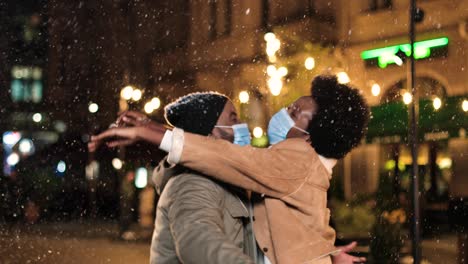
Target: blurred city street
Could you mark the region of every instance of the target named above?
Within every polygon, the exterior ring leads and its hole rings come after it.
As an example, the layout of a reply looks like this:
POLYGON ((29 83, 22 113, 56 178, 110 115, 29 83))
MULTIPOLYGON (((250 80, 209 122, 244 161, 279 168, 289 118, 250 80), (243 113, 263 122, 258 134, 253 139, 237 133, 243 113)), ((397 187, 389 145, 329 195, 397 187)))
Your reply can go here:
POLYGON ((13 227, 9 230, 3 229, 0 232, 0 263, 4 264, 23 263, 87 263, 91 264, 104 263, 148 263, 149 259, 149 239, 143 240, 126 241, 118 239, 118 228, 117 224, 103 222, 94 224, 73 222, 74 223, 50 223, 31 226, 13 227))
MULTIPOLYGON (((137 226, 132 226, 137 236, 137 240, 125 241, 118 238, 118 227, 116 223, 108 222, 99 222, 92 224, 88 222, 71 222, 69 223, 52 223, 24 226, 12 226, 9 231, 4 227, 0 233, 0 263, 4 264, 23 263, 85 263, 89 264, 108 263, 147 263, 149 259, 150 244, 148 231, 139 230, 137 226)), ((425 239, 422 244, 423 258, 431 263, 456 264, 457 247, 457 238, 453 235, 442 235, 435 238, 425 239)), ((362 246, 357 250, 364 252, 368 251, 368 247, 362 246)), ((401 263, 410 263, 407 258, 402 258, 401 263)))

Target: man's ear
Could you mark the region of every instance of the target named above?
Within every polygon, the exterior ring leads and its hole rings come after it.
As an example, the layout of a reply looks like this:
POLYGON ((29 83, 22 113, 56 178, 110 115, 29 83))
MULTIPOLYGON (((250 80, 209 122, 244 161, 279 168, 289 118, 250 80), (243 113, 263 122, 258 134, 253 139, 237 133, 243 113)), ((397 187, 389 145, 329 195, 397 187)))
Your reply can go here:
POLYGON ((302 111, 301 107, 298 105, 293 105, 291 108, 290 115, 292 119, 296 120, 299 116, 302 111))

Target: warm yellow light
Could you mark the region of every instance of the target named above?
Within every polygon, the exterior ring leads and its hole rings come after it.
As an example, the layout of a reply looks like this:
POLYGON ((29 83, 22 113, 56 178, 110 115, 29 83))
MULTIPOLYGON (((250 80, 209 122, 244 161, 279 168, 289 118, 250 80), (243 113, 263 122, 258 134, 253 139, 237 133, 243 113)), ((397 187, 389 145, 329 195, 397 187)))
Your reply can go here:
POLYGON ((281 44, 280 40, 275 38, 275 39, 272 40, 267 42, 266 51, 267 55, 270 57, 275 56, 275 54, 280 48, 281 44))
POLYGON ((280 67, 277 72, 279 76, 283 77, 287 75, 288 73, 288 69, 285 67, 280 67))
POLYGON ((274 40, 275 38, 276 40, 276 37, 274 33, 270 32, 269 32, 264 35, 264 39, 266 42, 270 42, 274 40))
POLYGON ((305 62, 304 65, 305 63, 305 68, 308 70, 312 70, 315 66, 315 59, 311 57, 307 57, 309 58, 306 58, 305 62))
POLYGON ((255 127, 253 130, 253 135, 255 138, 259 138, 263 136, 263 129, 259 127, 255 127))
POLYGON ((451 168, 452 164, 452 159, 451 159, 447 157, 443 158, 442 158, 437 161, 437 165, 438 164, 440 169, 447 169, 451 168))
POLYGON ((157 97, 153 97, 151 101, 150 100, 151 105, 154 110, 159 109, 161 105, 161 102, 159 98, 157 97))
POLYGON ((283 83, 281 79, 277 78, 270 78, 267 83, 271 93, 272 93, 273 96, 278 96, 281 92, 282 86, 283 88, 283 83))
POLYGON ((270 63, 275 63, 277 60, 277 58, 274 54, 273 56, 269 56, 268 58, 270 63))
POLYGON ((240 102, 244 104, 248 103, 250 98, 248 92, 246 91, 241 91, 239 94, 239 98, 240 102))
POLYGON ((133 101, 139 101, 141 99, 142 95, 142 91, 138 89, 134 89, 136 90, 133 90, 132 95, 132 97, 131 97, 133 101))
POLYGON ((378 96, 380 94, 381 90, 381 88, 379 84, 375 83, 372 86, 371 91, 373 95, 374 96, 378 96))
POLYGON ((121 160, 118 158, 114 158, 112 161, 112 163, 113 167, 117 170, 119 170, 123 167, 123 163, 122 160, 121 160))
POLYGON ((121 98, 125 99, 126 100, 130 100, 132 97, 133 91, 133 87, 131 86, 127 86, 122 89, 120 94, 121 98))
POLYGON ((98 105, 95 103, 90 103, 88 109, 90 113, 96 113, 99 109, 98 105))
POLYGON ((274 50, 277 51, 280 49, 281 43, 279 39, 275 38, 274 41, 273 39, 271 45, 274 50))
POLYGON ((412 102, 412 96, 409 92, 405 92, 403 95, 403 99, 404 103, 408 105, 409 104, 412 102))
POLYGON ((151 114, 154 110, 153 106, 151 102, 147 102, 144 107, 144 111, 149 114, 151 114))
POLYGON ((468 100, 464 100, 462 103, 462 107, 463 111, 467 112, 468 110, 468 100))
POLYGON ((338 72, 337 74, 338 82, 342 84, 346 84, 350 82, 350 79, 347 73, 345 72, 338 72))
POLYGON ((437 97, 433 100, 433 106, 435 110, 441 109, 440 108, 442 104, 441 99, 437 97))
POLYGON ((273 65, 269 65, 267 68, 267 72, 268 76, 272 77, 275 76, 275 75, 277 71, 276 67, 273 65))

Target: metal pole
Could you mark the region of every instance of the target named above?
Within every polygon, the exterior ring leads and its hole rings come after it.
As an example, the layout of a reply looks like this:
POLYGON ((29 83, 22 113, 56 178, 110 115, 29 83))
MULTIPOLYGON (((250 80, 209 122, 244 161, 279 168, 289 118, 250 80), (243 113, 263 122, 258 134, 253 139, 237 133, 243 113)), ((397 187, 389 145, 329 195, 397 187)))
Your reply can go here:
POLYGON ((414 262, 414 264, 420 264, 421 259, 420 238, 420 215, 419 188, 418 165, 417 159, 418 157, 418 147, 417 143, 418 139, 418 124, 419 99, 415 85, 415 66, 414 53, 415 31, 415 25, 416 1, 412 0, 410 2, 410 26, 409 30, 411 50, 410 63, 410 87, 413 99, 410 105, 410 118, 411 122, 410 135, 410 139, 412 158, 412 193, 413 207, 412 230, 413 235, 412 244, 412 251, 414 262))

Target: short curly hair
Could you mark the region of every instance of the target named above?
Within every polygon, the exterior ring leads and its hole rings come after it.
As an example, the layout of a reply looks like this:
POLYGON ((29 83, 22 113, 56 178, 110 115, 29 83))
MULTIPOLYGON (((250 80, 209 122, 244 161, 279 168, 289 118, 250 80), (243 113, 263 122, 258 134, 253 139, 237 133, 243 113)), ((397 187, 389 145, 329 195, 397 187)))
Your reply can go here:
POLYGON ((315 78, 312 82, 311 89, 311 95, 317 104, 318 108, 316 113, 309 124, 308 129, 311 139, 311 145, 319 155, 329 158, 341 159, 355 147, 358 146, 367 130, 367 126, 370 111, 366 101, 358 90, 347 85, 338 83, 336 76, 320 75, 315 78))

